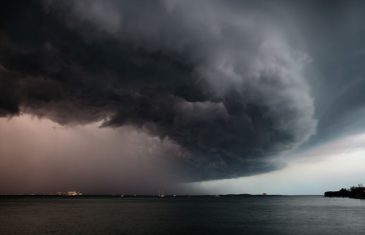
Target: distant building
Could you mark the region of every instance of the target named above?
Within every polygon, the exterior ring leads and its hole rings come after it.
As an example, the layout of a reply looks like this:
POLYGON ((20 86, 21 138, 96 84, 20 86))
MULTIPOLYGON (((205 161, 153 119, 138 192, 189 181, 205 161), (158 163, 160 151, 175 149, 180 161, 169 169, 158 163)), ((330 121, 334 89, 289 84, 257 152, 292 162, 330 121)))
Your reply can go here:
POLYGON ((79 196, 83 195, 81 192, 77 191, 70 191, 66 192, 66 195, 69 196, 79 196))
POLYGON ((73 190, 72 191, 62 192, 57 192, 56 195, 61 196, 80 196, 84 194, 79 191, 73 190))

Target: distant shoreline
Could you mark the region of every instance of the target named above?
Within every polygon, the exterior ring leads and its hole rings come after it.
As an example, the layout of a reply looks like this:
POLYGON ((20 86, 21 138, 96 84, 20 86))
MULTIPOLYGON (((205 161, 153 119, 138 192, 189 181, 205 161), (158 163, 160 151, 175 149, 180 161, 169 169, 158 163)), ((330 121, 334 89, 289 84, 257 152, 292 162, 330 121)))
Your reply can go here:
POLYGON ((364 187, 361 185, 360 185, 356 187, 354 186, 349 189, 342 188, 341 190, 337 191, 328 191, 324 193, 324 196, 327 197, 338 197, 360 199, 365 199, 365 187, 364 187))
POLYGON ((320 195, 273 195, 251 194, 233 194, 213 195, 162 195, 164 196, 158 195, 142 195, 135 194, 137 195, 131 194, 118 195, 110 194, 88 194, 72 196, 62 195, 41 195, 43 194, 35 195, 31 195, 25 194, 27 195, 0 195, 0 199, 3 198, 52 198, 67 199, 98 198, 239 198, 246 197, 244 198, 251 197, 274 197, 307 196, 322 196, 320 195))

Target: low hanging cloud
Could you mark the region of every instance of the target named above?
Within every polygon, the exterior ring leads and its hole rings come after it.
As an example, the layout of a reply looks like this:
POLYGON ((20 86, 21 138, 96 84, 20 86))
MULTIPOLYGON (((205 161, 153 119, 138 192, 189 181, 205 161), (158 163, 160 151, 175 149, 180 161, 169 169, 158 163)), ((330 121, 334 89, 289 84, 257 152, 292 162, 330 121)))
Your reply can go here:
POLYGON ((238 177, 270 171, 282 167, 271 158, 286 151, 294 149, 309 138, 315 131, 317 122, 314 117, 314 103, 305 77, 301 71, 308 62, 308 56, 294 48, 286 38, 286 32, 275 19, 278 15, 269 7, 256 3, 233 1, 173 1, 112 1, 69 1, 45 0, 24 2, 8 1, 1 10, 0 49, 0 115, 7 117, 27 113, 50 119, 63 125, 85 124, 100 121, 102 127, 111 128, 130 126, 143 129, 148 135, 167 139, 180 148, 168 157, 183 180, 191 181, 238 177))

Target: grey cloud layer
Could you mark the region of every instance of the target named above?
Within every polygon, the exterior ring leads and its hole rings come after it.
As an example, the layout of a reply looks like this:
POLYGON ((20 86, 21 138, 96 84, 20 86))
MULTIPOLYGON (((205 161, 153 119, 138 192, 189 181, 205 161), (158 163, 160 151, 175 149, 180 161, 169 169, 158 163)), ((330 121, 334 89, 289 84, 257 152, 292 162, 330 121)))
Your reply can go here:
POLYGON ((23 111, 50 118, 62 124, 83 123, 104 120, 104 127, 131 125, 146 128, 151 135, 167 137, 187 151, 183 157, 176 156, 175 163, 188 180, 216 179, 249 175, 272 170, 279 167, 268 160, 273 156, 294 148, 309 138, 315 131, 314 107, 307 83, 301 71, 307 62, 306 56, 293 48, 285 38, 285 31, 277 24, 269 8, 263 8, 259 5, 230 1, 68 1, 46 0, 41 2, 15 3, 9 3, 1 10, 2 20, 0 55, 0 89, 2 97, 0 104, 0 115, 13 115, 23 111))

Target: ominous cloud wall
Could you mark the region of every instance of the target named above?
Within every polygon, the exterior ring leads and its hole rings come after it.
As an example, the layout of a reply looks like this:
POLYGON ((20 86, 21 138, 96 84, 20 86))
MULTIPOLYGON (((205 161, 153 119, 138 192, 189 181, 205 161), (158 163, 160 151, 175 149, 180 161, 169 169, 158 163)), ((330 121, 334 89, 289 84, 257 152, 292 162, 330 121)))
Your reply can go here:
POLYGON ((318 120, 317 134, 313 136, 305 145, 311 147, 348 135, 364 131, 365 124, 364 120, 365 110, 365 64, 364 55, 365 28, 363 23, 365 19, 365 2, 355 0, 345 1, 337 0, 335 1, 311 1, 309 5, 303 3, 295 5, 294 9, 297 14, 296 17, 297 26, 301 31, 305 38, 307 46, 307 52, 311 55, 312 61, 311 73, 307 78, 311 88, 315 103, 316 111, 315 115, 318 120))
POLYGON ((275 7, 249 1, 162 1, 112 1, 80 1, 45 0, 41 1, 8 1, 0 8, 0 115, 4 117, 27 113, 50 119, 64 125, 83 124, 100 121, 104 127, 113 128, 127 125, 142 128, 150 135, 169 139, 184 151, 171 153, 177 171, 182 172, 184 180, 200 180, 235 177, 269 171, 279 167, 271 158, 296 147, 308 139, 315 131, 314 106, 306 79, 301 70, 308 62, 308 56, 291 45, 291 41, 275 7))

